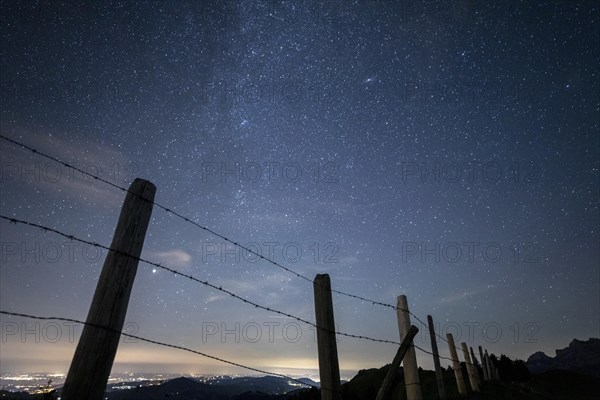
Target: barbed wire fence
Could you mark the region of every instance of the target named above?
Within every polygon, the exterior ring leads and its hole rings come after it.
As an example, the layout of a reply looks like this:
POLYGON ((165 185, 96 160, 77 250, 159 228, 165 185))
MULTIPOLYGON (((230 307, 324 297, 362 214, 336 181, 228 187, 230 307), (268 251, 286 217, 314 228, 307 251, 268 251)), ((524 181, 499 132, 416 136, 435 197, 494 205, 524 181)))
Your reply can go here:
MULTIPOLYGON (((68 234, 58 229, 14 217, 0 215, 0 219, 7 221, 11 224, 21 224, 29 227, 36 228, 97 248, 115 252, 150 266, 164 270, 174 275, 223 293, 236 300, 258 309, 290 318, 320 330, 325 329, 314 322, 287 312, 252 301, 232 291, 187 273, 182 272, 169 265, 144 259, 136 256, 87 239, 83 239, 72 234, 68 234)), ((217 237, 257 257, 267 263, 314 285, 318 285, 317 282, 248 247, 233 239, 197 222, 197 221, 153 200, 144 199, 143 200, 194 227, 217 237)), ((117 332, 123 336, 128 337, 152 344, 189 352, 234 366, 260 373, 285 378, 309 387, 316 387, 289 376, 260 369, 211 355, 186 347, 167 343, 130 334, 126 332, 117 332)), ((0 134, 0 139, 26 150, 36 155, 50 160, 125 193, 140 197, 137 193, 117 184, 46 153, 0 134)), ((425 328, 430 326, 410 310, 395 305, 371 299, 359 294, 328 288, 332 293, 396 311, 406 312, 425 328)), ((55 320, 95 326, 97 328, 111 330, 110 327, 96 325, 74 319, 62 317, 45 317, 15 311, 1 310, 0 314, 11 316, 41 320, 55 320)), ((333 334, 359 340, 386 344, 401 345, 398 341, 376 338, 368 336, 336 330, 324 330, 329 334, 333 334)), ((455 363, 455 359, 436 354, 417 345, 412 341, 410 346, 425 354, 429 355, 455 363)), ((460 352, 463 350, 433 330, 434 335, 460 352)), ((471 367, 478 367, 476 359, 471 364, 465 359, 464 363, 471 367)), ((332 391, 332 388, 320 387, 326 391, 332 391)), ((406 387, 414 384, 401 383, 406 387)))

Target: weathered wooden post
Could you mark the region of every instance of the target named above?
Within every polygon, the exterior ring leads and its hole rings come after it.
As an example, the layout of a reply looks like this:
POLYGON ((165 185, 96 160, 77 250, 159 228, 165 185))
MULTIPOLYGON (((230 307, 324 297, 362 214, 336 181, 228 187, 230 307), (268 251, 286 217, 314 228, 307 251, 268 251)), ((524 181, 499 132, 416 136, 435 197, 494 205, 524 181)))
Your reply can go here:
POLYGON ((452 365, 457 383, 458 391, 460 395, 465 396, 467 395, 467 392, 462 373, 462 371, 458 357, 453 337, 451 333, 447 333, 447 338, 449 349, 450 354, 452 361, 452 365))
POLYGON ((485 356, 484 354, 486 368, 488 372, 488 379, 493 382, 494 378, 491 368, 491 361, 488 353, 486 349, 485 351, 485 356))
POLYGON ((131 185, 122 207, 111 245, 103 266, 83 330, 70 366, 61 396, 62 400, 104 400, 107 382, 116 353, 128 306, 128 303, 145 237, 146 231, 150 220, 156 188, 151 182, 137 178, 131 185))
POLYGON ((490 368, 489 363, 489 357, 487 351, 488 350, 485 350, 484 359, 484 365, 488 375, 488 380, 493 380, 493 377, 492 377, 490 368))
POLYGON ((486 372, 488 381, 491 381, 492 379, 489 369, 488 363, 487 354, 484 354, 482 363, 483 363, 485 374, 486 372))
POLYGON ((320 378, 321 386, 321 400, 342 400, 336 338, 330 278, 328 274, 317 274, 313 282, 317 332, 317 340, 320 378))
MULTIPOLYGON (((411 344, 403 360, 404 379, 406 386, 407 400, 422 400, 422 396, 414 345, 411 344)), ((397 317, 400 337, 400 341, 403 341, 407 334, 411 324, 406 295, 400 295, 397 299, 397 317)))
POLYGON ((443 379, 443 374, 441 369, 436 337, 433 320, 431 315, 428 315, 427 318, 428 322, 428 326, 431 339, 431 346, 433 355, 433 359, 435 368, 438 391, 439 396, 440 400, 446 400, 446 394, 445 387, 443 379))
POLYGON ((488 374, 487 366, 485 361, 483 351, 481 346, 478 347, 478 348, 480 356, 482 370, 483 372, 485 382, 490 380, 488 374))
POLYGON ((464 358, 466 363, 467 371, 471 388, 473 392, 479 392, 479 385, 476 378, 474 366, 471 359, 466 343, 462 342, 461 344, 464 358))
POLYGON ((473 363, 473 367, 475 371, 475 375, 478 383, 481 389, 482 382, 482 378, 479 371, 478 364, 479 364, 474 352, 473 347, 468 348, 470 349, 471 358, 473 363))
POLYGON ((392 391, 399 366, 402 361, 414 338, 418 332, 418 328, 413 325, 408 331, 397 352, 378 392, 376 400, 388 400, 392 391))
POLYGON ((485 359, 488 372, 489 379, 491 380, 495 380, 494 372, 493 371, 492 366, 492 362, 488 353, 487 348, 485 351, 485 359))

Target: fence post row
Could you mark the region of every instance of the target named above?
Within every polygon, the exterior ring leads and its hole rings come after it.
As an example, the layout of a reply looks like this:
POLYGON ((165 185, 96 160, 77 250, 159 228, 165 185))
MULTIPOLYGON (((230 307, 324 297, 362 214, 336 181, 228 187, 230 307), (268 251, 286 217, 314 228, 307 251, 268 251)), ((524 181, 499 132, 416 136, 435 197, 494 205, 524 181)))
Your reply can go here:
MULTIPOLYGON (((155 184, 137 177, 127 191, 110 247, 101 272, 83 330, 70 366, 61 395, 62 400, 77 400, 81 399, 104 400, 105 391, 116 353, 128 306, 130 296, 152 211, 156 192, 155 184)), ((326 274, 317 274, 313 282, 314 292, 321 391, 322 400, 342 400, 330 277, 326 274)), ((389 394, 400 363, 404 363, 404 378, 408 400, 423 400, 413 340, 418 330, 411 322, 406 295, 400 295, 397 299, 397 316, 401 345, 378 393, 377 400, 383 400, 389 394)), ((478 347, 481 364, 481 374, 473 348, 462 341, 461 345, 472 390, 477 393, 484 381, 501 380, 496 363, 482 346, 478 347)), ((439 396, 440 400, 445 400, 446 394, 432 315, 427 316, 439 396)), ((461 395, 468 394, 452 334, 448 333, 447 339, 458 390, 461 395)), ((15 141, 1 137, 37 153, 38 151, 15 141)), ((69 165, 61 162, 65 166, 73 168, 69 165)))
POLYGON ((342 398, 335 328, 330 278, 328 274, 317 274, 313 282, 316 320, 317 330, 317 342, 321 388, 321 400, 341 400, 342 398))
POLYGON ((139 260, 151 215, 156 188, 151 182, 137 178, 131 185, 124 201, 109 251, 106 257, 81 336, 71 363, 61 396, 62 400, 103 400, 107 382, 116 353, 127 310, 132 287, 137 270, 139 260))

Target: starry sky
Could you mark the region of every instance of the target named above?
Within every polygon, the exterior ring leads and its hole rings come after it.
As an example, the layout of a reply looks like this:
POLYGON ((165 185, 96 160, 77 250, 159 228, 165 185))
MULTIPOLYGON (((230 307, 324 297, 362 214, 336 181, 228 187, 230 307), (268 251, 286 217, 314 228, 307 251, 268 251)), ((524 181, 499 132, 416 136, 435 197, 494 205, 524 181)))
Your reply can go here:
MULTIPOLYGON (((123 187, 139 176, 157 185, 156 201, 306 276, 328 273, 334 288, 394 305, 396 296, 406 293, 411 310, 423 319, 431 313, 442 335, 452 331, 456 341, 487 347, 490 352, 524 359, 539 349, 551 355, 574 339, 600 336, 599 167, 599 4, 594 1, 544 1, 540 2, 352 0, 315 1, 168 1, 89 2, 1 1, 1 133, 123 187)), ((124 328, 127 332, 197 350, 269 371, 315 377, 318 366, 314 328, 250 306, 216 291, 141 262, 134 285, 124 328)), ((106 253, 34 228, 1 222, 0 302, 2 310, 85 320, 106 253)), ((1 214, 46 225, 109 246, 124 196, 121 191, 1 140, 1 214)), ((142 257, 207 280, 253 301, 314 321, 312 285, 154 207, 142 257)), ((1 372, 67 372, 82 327, 2 316, 1 372)), ((112 372, 245 373, 240 369, 192 355, 122 338, 112 372)), ((340 331, 398 341, 395 311, 334 294, 335 322, 340 331)), ((338 346, 342 376, 390 362, 395 345, 339 337, 338 346)), ((431 357, 418 351, 418 365, 432 369, 431 357)), ((428 350, 430 337, 420 333, 415 342, 428 350)), ((449 356, 446 343, 438 343, 442 355, 449 356)))

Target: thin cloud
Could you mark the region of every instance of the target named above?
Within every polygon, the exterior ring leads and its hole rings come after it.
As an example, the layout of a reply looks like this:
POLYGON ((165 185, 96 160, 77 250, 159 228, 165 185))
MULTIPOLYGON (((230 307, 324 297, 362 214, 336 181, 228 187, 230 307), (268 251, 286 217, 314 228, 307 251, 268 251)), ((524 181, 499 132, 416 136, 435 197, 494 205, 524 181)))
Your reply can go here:
POLYGON ((207 302, 205 303, 210 303, 222 300, 229 298, 229 297, 230 296, 214 294, 216 295, 211 295, 203 301, 207 302))
POLYGON ((487 288, 469 291, 465 291, 458 293, 451 294, 440 299, 439 304, 451 304, 456 302, 463 301, 492 289, 492 287, 487 287, 487 288))
POLYGON ((192 260, 192 256, 184 250, 178 249, 171 249, 173 250, 161 251, 151 251, 147 253, 151 259, 156 259, 168 265, 172 265, 181 267, 184 266, 188 266, 192 260))

